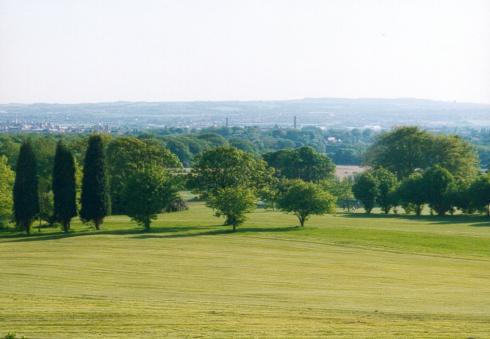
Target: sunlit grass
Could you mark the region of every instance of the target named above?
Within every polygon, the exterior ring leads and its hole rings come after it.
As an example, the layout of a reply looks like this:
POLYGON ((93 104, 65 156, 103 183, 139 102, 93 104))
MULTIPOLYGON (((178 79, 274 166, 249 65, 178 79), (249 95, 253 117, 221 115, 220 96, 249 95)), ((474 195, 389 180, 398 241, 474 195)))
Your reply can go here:
POLYGON ((457 216, 453 218, 345 215, 314 217, 299 229, 295 216, 258 209, 235 234, 200 203, 193 203, 188 211, 161 215, 150 232, 144 232, 126 217, 114 216, 107 219, 102 231, 96 232, 89 226, 74 222, 72 234, 65 235, 57 228, 34 229, 30 238, 11 231, 0 231, 0 334, 12 332, 31 338, 141 337, 192 336, 227 337, 285 337, 338 335, 352 337, 487 337, 490 332, 490 221, 483 217, 457 216))

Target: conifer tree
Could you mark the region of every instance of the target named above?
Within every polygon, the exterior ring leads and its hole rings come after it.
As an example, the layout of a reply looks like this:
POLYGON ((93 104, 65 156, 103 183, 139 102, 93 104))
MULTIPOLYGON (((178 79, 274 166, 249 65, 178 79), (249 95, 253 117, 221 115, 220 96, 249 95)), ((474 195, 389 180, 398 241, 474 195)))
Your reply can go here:
POLYGON ((38 178, 37 173, 37 161, 31 143, 28 141, 22 144, 20 150, 16 168, 16 176, 14 184, 13 195, 14 205, 13 203, 14 217, 17 225, 29 235, 31 224, 39 212, 38 178))
POLYGON ((82 183, 81 206, 80 216, 84 222, 93 222, 97 230, 99 230, 105 216, 109 215, 110 209, 110 205, 108 181, 105 160, 105 155, 103 141, 100 135, 94 135, 89 138, 87 151, 85 156, 84 167, 84 171, 82 183))
POLYGON ((60 141, 57 145, 54 162, 52 187, 54 196, 54 214, 55 220, 61 223, 65 233, 69 231, 71 220, 77 214, 76 205, 76 192, 75 169, 75 164, 73 156, 69 149, 60 141))

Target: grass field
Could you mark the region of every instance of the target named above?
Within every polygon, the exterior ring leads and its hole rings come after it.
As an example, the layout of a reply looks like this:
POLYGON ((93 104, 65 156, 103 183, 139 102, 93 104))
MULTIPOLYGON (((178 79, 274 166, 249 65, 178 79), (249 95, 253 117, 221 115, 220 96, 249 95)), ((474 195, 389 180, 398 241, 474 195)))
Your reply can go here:
POLYGON ((490 219, 459 216, 451 218, 344 215, 313 217, 303 229, 296 227, 296 217, 276 212, 259 210, 235 233, 229 233, 203 204, 193 203, 189 211, 162 215, 149 233, 144 233, 125 217, 114 216, 108 219, 99 233, 77 222, 74 226, 75 233, 65 236, 56 229, 43 229, 29 237, 6 231, 0 233, 0 336, 12 331, 30 338, 191 337, 308 337, 331 336, 358 337, 431 337, 490 338, 490 219))

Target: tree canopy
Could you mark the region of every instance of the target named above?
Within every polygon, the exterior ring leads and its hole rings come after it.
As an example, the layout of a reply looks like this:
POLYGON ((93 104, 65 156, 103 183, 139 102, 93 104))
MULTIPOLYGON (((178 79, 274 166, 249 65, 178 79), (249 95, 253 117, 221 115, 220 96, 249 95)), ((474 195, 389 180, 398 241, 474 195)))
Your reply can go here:
POLYGON ((225 187, 217 190, 207 201, 207 205, 215 210, 215 215, 218 217, 225 216, 225 225, 231 225, 234 232, 237 226, 243 223, 246 219, 245 214, 252 211, 256 204, 256 197, 254 192, 252 189, 240 187, 235 188, 231 187, 225 187))
POLYGON ((272 176, 272 171, 264 161, 249 153, 244 152, 232 147, 220 147, 215 149, 206 151, 195 159, 194 165, 190 174, 189 183, 192 188, 205 196, 216 193, 219 189, 230 187, 245 187, 258 191, 266 186, 272 176))
POLYGON ((275 152, 265 154, 264 157, 268 164, 275 169, 278 176, 287 179, 300 179, 304 181, 315 182, 317 183, 322 180, 331 176, 335 169, 335 165, 328 156, 320 154, 310 147, 303 147, 295 149, 286 149, 275 152))
POLYGON ((295 180, 286 181, 279 196, 278 203, 279 208, 284 211, 294 213, 297 217, 302 227, 311 215, 320 215, 328 213, 332 213, 335 211, 336 199, 329 193, 323 190, 319 185, 309 182, 305 182, 296 178, 295 180))
POLYGON ((12 213, 13 202, 12 197, 12 193, 15 177, 15 175, 8 163, 8 159, 4 156, 0 156, 0 227, 4 225, 10 221, 12 213))
POLYGON ((396 174, 399 179, 403 179, 418 169, 423 170, 435 165, 438 165, 447 169, 456 177, 467 178, 473 178, 478 172, 478 158, 476 152, 472 146, 462 139, 456 136, 433 135, 416 127, 400 127, 379 136, 376 141, 368 150, 365 157, 366 164, 375 167, 383 167, 396 174))

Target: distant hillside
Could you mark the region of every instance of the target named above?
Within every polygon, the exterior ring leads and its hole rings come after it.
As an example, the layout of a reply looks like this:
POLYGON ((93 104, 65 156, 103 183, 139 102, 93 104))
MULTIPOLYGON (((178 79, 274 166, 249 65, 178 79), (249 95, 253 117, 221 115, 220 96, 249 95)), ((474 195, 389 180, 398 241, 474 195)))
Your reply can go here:
POLYGON ((116 126, 129 125, 137 127, 165 126, 180 126, 201 127, 224 124, 227 116, 231 126, 257 125, 270 126, 292 126, 293 117, 297 115, 298 126, 313 125, 335 127, 364 127, 369 126, 390 127, 395 125, 414 124, 426 127, 490 127, 490 105, 466 103, 446 102, 417 99, 352 99, 330 98, 306 98, 297 100, 265 101, 219 101, 173 102, 123 102, 72 104, 0 104, 0 122, 15 119, 35 121, 41 120, 56 123, 78 124, 91 123, 104 123, 116 126))

